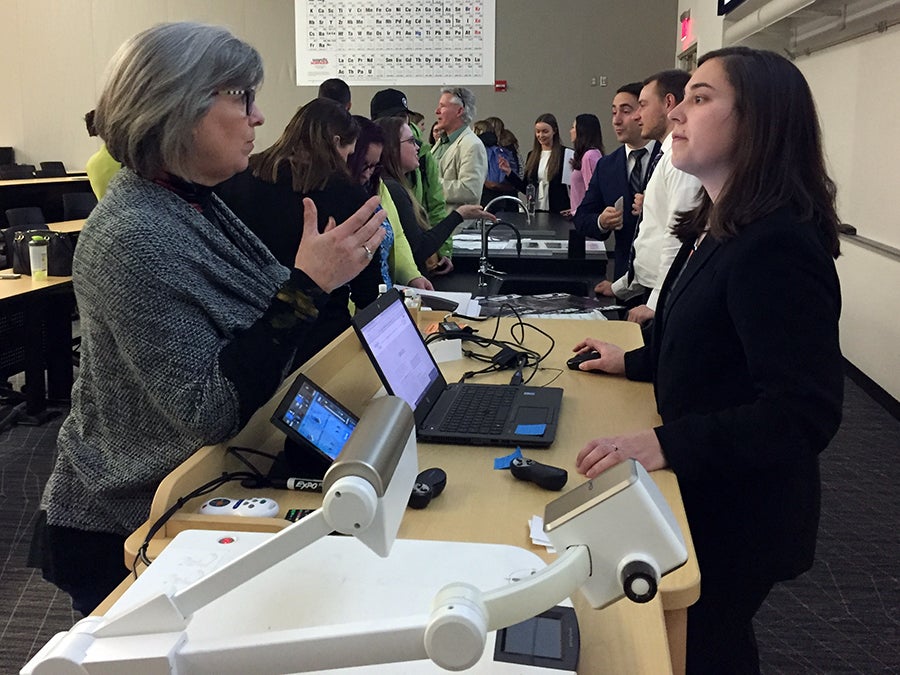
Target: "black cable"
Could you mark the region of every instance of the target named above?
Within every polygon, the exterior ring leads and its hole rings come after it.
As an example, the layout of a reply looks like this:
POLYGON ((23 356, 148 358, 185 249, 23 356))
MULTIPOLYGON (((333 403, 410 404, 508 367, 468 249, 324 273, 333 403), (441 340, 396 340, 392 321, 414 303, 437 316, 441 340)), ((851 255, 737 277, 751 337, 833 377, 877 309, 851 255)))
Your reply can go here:
POLYGON ((264 457, 274 461, 278 458, 271 453, 251 448, 240 446, 229 446, 227 450, 232 454, 239 455, 241 453, 246 453, 264 457))
POLYGON ((563 369, 557 368, 541 368, 538 370, 556 371, 556 375, 552 379, 541 386, 548 386, 552 384, 557 379, 561 376, 564 371, 563 369))
POLYGON ((487 321, 492 317, 483 317, 479 316, 475 317, 466 315, 461 313, 453 312, 450 315, 450 316, 463 319, 468 321, 472 321, 481 322, 487 321))
POLYGON ((276 457, 269 453, 250 448, 235 446, 228 446, 226 453, 236 458, 248 468, 250 472, 227 472, 197 488, 184 497, 180 497, 150 528, 135 558, 132 570, 135 576, 138 559, 146 565, 150 564, 146 551, 152 538, 167 521, 189 500, 208 493, 226 483, 236 480, 252 480, 259 484, 268 480, 265 474, 242 455, 251 454, 268 458, 274 461, 276 457))
POLYGON ((259 477, 254 473, 240 471, 242 472, 226 472, 193 490, 186 495, 177 499, 161 517, 156 520, 150 528, 135 557, 132 567, 132 572, 137 578, 137 565, 139 561, 148 566, 151 562, 145 554, 153 537, 173 515, 192 499, 209 493, 227 483, 233 481, 259 477))
POLYGON ((532 368, 532 372, 522 383, 530 382, 540 368, 540 364, 552 351, 555 346, 555 341, 551 335, 534 325, 524 321, 515 306, 504 302, 500 307, 501 313, 505 307, 514 315, 516 320, 509 328, 512 341, 497 339, 500 325, 500 314, 496 318, 493 334, 489 337, 463 331, 455 331, 447 333, 433 333, 425 338, 426 343, 451 339, 460 340, 462 345, 470 344, 485 350, 493 346, 501 350, 495 354, 480 353, 463 347, 462 352, 465 356, 490 365, 480 370, 468 371, 460 378, 460 382, 480 374, 502 370, 509 366, 505 364, 499 364, 494 360, 504 349, 516 352, 515 368, 518 374, 513 376, 514 380, 519 379, 525 368, 532 368), (524 346, 526 328, 532 329, 549 340, 550 346, 543 354, 524 346))
POLYGON ((261 471, 242 455, 242 453, 252 454, 265 457, 275 461, 276 457, 274 455, 250 448, 235 446, 229 446, 227 449, 227 454, 232 455, 251 470, 254 474, 263 479, 266 477, 261 471))

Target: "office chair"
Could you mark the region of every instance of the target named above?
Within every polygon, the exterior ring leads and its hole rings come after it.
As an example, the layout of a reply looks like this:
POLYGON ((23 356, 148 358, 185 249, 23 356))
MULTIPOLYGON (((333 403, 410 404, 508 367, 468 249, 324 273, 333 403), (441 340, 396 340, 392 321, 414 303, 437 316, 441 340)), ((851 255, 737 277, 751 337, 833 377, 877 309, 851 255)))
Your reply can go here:
POLYGON ((15 152, 13 147, 5 146, 0 148, 0 166, 11 165, 15 165, 15 152))
POLYGON ((0 166, 0 179, 8 180, 15 179, 27 179, 35 177, 35 166, 28 164, 14 164, 10 165, 0 166))
POLYGON ((7 209, 5 212, 7 221, 9 226, 28 225, 43 225, 47 222, 41 207, 22 207, 7 209))
POLYGON ((46 162, 40 162, 41 170, 36 174, 40 177, 46 178, 51 177, 63 177, 68 174, 62 161, 48 161, 46 162))
POLYGON ((65 193, 62 195, 64 214, 64 220, 70 220, 83 219, 87 217, 97 203, 97 197, 91 192, 80 192, 78 193, 65 193))

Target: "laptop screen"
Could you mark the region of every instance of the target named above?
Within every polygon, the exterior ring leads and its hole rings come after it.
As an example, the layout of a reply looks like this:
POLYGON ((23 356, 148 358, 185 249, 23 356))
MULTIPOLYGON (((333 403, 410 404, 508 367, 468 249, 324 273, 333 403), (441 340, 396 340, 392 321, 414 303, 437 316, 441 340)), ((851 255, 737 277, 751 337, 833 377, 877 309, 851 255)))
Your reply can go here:
MULTIPOLYGON (((414 411, 432 386, 441 376, 439 371, 399 294, 391 290, 372 305, 381 305, 386 299, 388 304, 358 327, 372 358, 375 362, 390 393, 405 400, 414 411)), ((357 315, 356 319, 376 308, 371 305, 357 315)))

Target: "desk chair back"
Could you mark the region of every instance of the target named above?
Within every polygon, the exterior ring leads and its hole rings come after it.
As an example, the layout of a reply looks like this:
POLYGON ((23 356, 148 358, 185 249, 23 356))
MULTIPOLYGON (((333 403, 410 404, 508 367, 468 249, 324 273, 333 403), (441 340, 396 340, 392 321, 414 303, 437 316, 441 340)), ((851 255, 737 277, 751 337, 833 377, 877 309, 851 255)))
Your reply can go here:
POLYGON ((77 193, 65 193, 62 195, 64 214, 65 221, 87 218, 97 203, 97 197, 91 192, 81 192, 77 193))
POLYGON ((35 177, 35 169, 34 165, 26 164, 13 164, 9 165, 0 166, 0 179, 6 180, 21 179, 29 179, 35 177))
POLYGON ((5 212, 8 224, 11 227, 23 225, 42 225, 46 224, 46 219, 42 210, 40 207, 20 207, 8 209, 5 212))
POLYGON ((68 174, 62 161, 48 161, 46 162, 40 162, 41 169, 38 173, 38 177, 48 178, 49 177, 63 177, 68 174))

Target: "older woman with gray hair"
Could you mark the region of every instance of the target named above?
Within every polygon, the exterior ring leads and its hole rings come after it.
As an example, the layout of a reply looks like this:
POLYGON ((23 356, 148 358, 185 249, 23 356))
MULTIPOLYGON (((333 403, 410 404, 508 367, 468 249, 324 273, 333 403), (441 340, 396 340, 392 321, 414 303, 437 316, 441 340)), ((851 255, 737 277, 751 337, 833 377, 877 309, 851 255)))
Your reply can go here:
POLYGON ((315 329, 318 310, 328 300, 328 294, 364 269, 383 236, 374 198, 343 223, 318 232, 314 205, 306 199, 302 240, 290 269, 279 264, 268 250, 212 192, 211 187, 246 169, 256 130, 265 119, 254 101, 264 73, 258 52, 222 28, 190 23, 169 23, 148 29, 123 44, 112 61, 107 82, 96 108, 95 123, 110 152, 123 166, 85 225, 74 259, 73 280, 81 317, 82 351, 80 374, 73 388, 71 412, 60 429, 57 461, 44 493, 38 532, 44 576, 72 596, 74 609, 87 614, 129 573, 123 562, 124 539, 146 520, 159 481, 202 446, 231 438, 282 382, 297 346, 315 329))

